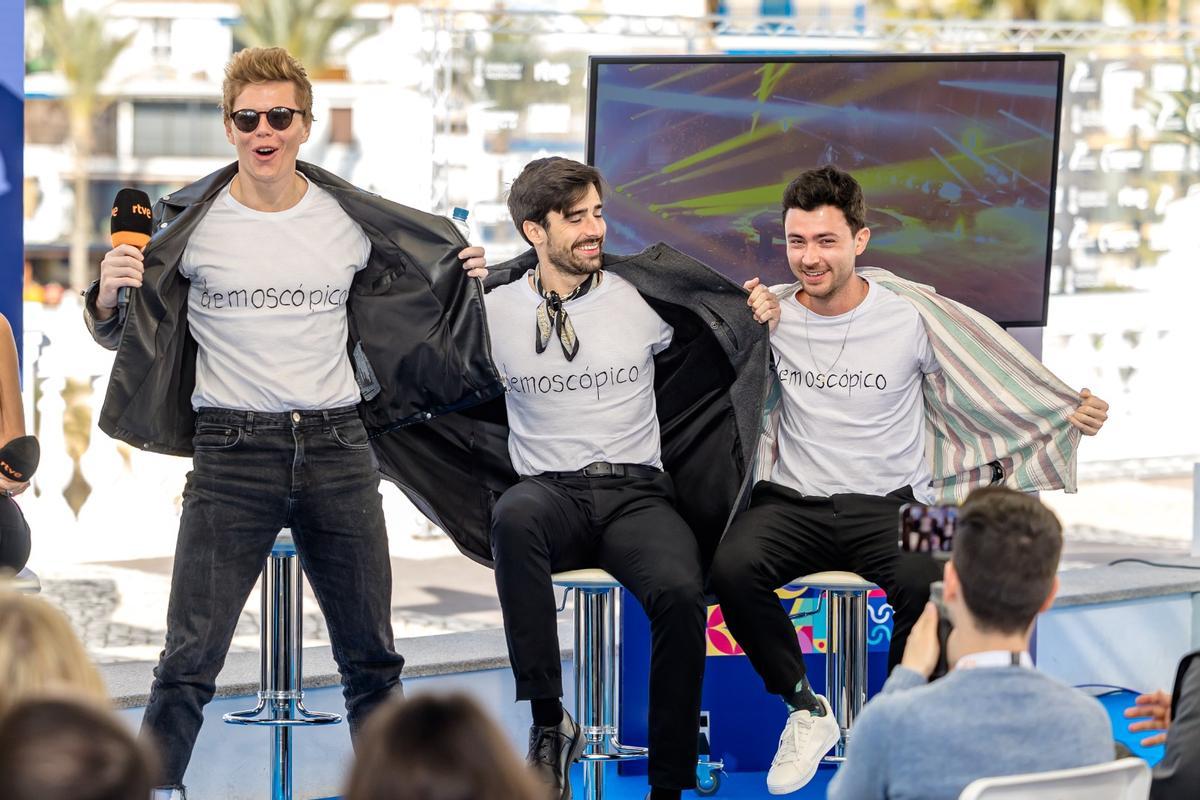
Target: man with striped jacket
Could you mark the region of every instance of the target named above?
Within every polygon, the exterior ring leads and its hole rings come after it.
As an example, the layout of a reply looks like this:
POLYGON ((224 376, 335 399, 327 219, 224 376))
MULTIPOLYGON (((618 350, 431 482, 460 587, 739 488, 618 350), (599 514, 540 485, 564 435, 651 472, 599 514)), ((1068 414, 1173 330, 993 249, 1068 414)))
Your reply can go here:
POLYGON ((830 166, 803 173, 787 187, 783 200, 788 263, 798 282, 779 291, 781 313, 770 334, 777 378, 774 409, 760 448, 750 507, 735 518, 717 550, 711 578, 728 626, 771 693, 781 695, 790 713, 766 782, 773 795, 794 792, 806 784, 840 733, 826 699, 811 692, 794 628, 775 596, 775 588, 800 575, 829 570, 851 570, 883 588, 894 610, 890 667, 900 661, 909 632, 925 605, 932 575, 916 579, 899 575, 898 510, 905 503, 957 502, 977 486, 998 483, 1026 491, 1061 488, 1074 491, 1075 452, 1081 435, 1095 435, 1106 419, 1107 404, 1085 389, 1077 393, 1057 379, 1000 328, 981 314, 882 270, 854 268, 870 237, 861 187, 850 175, 830 166))

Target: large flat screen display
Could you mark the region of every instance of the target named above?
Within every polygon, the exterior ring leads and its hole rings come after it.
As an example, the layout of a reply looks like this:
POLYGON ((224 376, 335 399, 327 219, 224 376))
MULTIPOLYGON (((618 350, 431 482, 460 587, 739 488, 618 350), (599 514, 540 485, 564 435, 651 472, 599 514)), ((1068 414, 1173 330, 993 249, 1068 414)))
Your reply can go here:
POLYGON ((590 60, 588 160, 602 171, 611 189, 605 200, 608 252, 634 252, 661 239, 740 282, 756 275, 771 283, 790 282, 783 237, 781 197, 788 182, 804 170, 831 163, 851 173, 864 188, 872 239, 857 264, 882 267, 937 288, 1007 326, 1045 325, 1064 56, 1050 53, 945 56, 709 57, 594 57, 590 60))

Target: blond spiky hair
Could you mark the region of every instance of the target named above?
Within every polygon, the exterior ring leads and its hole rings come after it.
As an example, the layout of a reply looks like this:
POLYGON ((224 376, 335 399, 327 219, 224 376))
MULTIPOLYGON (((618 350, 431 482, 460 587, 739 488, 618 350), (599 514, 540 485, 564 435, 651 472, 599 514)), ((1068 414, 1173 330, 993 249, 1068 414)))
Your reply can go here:
POLYGON ((312 122, 312 86, 303 65, 282 47, 250 47, 237 52, 226 66, 223 87, 222 109, 226 117, 234 111, 233 104, 247 85, 279 81, 290 82, 294 85, 297 106, 302 110, 307 121, 312 122))

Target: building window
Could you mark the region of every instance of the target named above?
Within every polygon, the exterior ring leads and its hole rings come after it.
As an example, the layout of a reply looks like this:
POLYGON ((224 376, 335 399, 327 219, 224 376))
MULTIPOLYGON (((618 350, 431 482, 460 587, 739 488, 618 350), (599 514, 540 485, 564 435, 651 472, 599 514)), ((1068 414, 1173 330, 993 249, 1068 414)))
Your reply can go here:
POLYGON ((349 145, 354 143, 351 108, 330 108, 329 127, 330 132, 329 139, 331 144, 349 145))
POLYGON ((159 156, 187 156, 210 157, 231 155, 231 149, 226 138, 218 103, 214 100, 177 102, 159 101, 142 101, 134 103, 134 129, 133 154, 138 157, 159 156))
POLYGON ((152 21, 152 57, 156 63, 165 64, 169 62, 171 57, 171 19, 159 18, 152 21))

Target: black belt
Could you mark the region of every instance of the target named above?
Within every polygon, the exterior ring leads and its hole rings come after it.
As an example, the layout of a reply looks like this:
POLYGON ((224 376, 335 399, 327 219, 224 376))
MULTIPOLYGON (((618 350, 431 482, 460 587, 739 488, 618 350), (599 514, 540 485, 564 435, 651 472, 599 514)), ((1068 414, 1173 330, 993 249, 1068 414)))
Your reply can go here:
POLYGON ((543 472, 537 477, 546 477, 554 479, 585 477, 627 477, 650 478, 662 475, 662 470, 650 466, 635 464, 615 464, 607 462, 594 462, 581 469, 573 471, 543 472))

